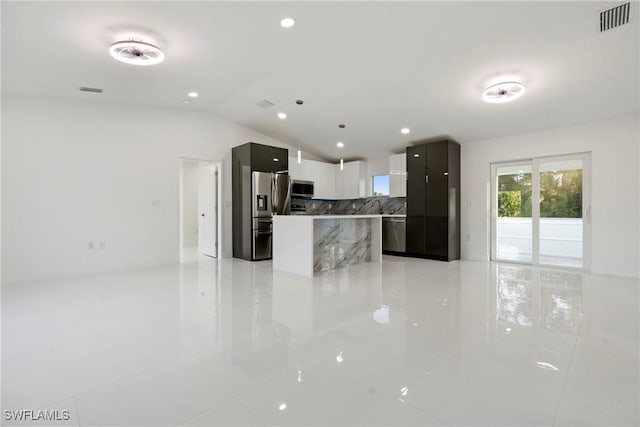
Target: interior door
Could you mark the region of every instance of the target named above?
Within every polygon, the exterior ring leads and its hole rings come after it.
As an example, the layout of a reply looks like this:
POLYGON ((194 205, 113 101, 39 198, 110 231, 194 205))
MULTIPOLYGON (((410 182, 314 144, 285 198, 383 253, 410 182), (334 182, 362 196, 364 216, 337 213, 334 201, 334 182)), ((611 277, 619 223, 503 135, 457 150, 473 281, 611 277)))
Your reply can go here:
POLYGON ((217 257, 217 177, 217 169, 215 165, 201 165, 199 173, 199 183, 198 187, 199 191, 198 203, 199 209, 199 216, 198 253, 212 257, 217 257))

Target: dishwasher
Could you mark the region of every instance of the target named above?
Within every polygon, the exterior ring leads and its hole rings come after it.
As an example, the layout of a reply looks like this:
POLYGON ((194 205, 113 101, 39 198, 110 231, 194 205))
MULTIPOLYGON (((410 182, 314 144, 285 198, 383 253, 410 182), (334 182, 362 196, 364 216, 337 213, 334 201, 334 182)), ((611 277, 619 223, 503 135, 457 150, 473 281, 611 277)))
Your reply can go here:
POLYGON ((383 233, 382 242, 382 248, 384 253, 400 253, 404 254, 406 251, 406 218, 396 217, 383 217, 382 224, 383 233))

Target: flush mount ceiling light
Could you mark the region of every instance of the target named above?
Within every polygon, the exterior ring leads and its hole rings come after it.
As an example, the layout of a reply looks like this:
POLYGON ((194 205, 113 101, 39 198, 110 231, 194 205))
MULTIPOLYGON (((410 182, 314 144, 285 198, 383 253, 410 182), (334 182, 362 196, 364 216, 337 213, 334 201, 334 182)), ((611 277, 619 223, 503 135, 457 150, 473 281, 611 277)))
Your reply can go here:
POLYGON ((133 40, 128 40, 126 41, 119 41, 112 44, 109 49, 109 52, 114 59, 126 63, 134 65, 155 65, 161 63, 165 57, 164 53, 157 47, 149 43, 133 40))
POLYGON ((295 20, 289 17, 287 18, 282 19, 280 23, 282 27, 286 28, 290 28, 294 26, 295 24, 295 20))
POLYGON ((338 148, 342 148, 344 147, 344 143, 342 142, 337 142, 336 145, 338 148))
POLYGON ((405 127, 406 128, 402 128, 401 131, 402 134, 406 134, 405 135, 410 133, 410 129, 405 127))
POLYGON ((523 84, 516 82, 502 82, 488 87, 485 90, 482 97, 485 102, 492 103, 506 103, 517 99, 523 95, 525 91, 525 87, 523 84))
POLYGON ((283 120, 287 118, 287 114, 283 112, 279 112, 277 115, 278 118, 283 120))
POLYGON ((198 97, 199 96, 198 92, 189 92, 188 95, 189 97, 194 98, 198 97))

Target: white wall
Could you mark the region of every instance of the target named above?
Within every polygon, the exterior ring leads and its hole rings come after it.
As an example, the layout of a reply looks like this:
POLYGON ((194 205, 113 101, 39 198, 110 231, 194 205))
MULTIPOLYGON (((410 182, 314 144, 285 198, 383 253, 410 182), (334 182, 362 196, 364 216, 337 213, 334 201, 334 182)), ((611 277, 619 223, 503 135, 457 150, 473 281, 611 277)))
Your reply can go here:
POLYGON ((184 161, 183 164, 183 178, 182 182, 183 188, 183 247, 187 248, 196 247, 198 244, 198 214, 199 192, 198 188, 199 184, 199 163, 184 161))
POLYGON ((595 273, 635 277, 640 277, 640 152, 639 119, 636 115, 607 121, 489 140, 463 144, 461 149, 462 259, 489 260, 489 203, 490 163, 544 156, 586 152, 592 152, 592 258, 591 271, 595 273))
MULTIPOLYGON (((32 97, 2 96, 2 278, 4 283, 44 278, 59 277, 138 268, 177 262, 179 254, 179 224, 178 175, 179 157, 221 161, 232 147, 250 141, 293 149, 283 143, 208 113, 183 110, 76 102, 32 97), (106 241, 105 249, 88 250, 88 241, 106 241)), ((223 256, 230 256, 231 203, 230 182, 224 182, 222 231, 223 256)), ((223 170, 223 178, 230 175, 230 171, 223 170)))

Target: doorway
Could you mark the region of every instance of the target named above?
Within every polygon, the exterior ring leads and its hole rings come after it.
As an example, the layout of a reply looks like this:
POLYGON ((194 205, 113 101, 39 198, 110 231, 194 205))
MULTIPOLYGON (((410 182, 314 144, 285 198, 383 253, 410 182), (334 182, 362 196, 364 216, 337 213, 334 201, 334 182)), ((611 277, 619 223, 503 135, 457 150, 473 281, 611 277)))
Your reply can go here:
POLYGON ((572 155, 534 158, 520 161, 496 163, 491 165, 491 260, 504 261, 547 266, 554 266, 590 270, 591 209, 590 204, 590 153, 572 155))
POLYGON ((216 162, 190 159, 180 159, 179 163, 180 213, 180 246, 179 251, 181 263, 219 257, 219 235, 220 219, 219 210, 220 182, 219 178, 220 164, 216 162))

